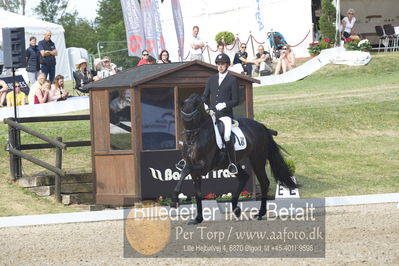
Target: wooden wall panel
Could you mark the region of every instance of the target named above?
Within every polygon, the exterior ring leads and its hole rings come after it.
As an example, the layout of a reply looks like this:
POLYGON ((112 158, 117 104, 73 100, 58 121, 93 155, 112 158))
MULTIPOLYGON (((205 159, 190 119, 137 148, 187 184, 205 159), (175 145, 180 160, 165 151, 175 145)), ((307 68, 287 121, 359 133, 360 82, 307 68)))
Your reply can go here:
POLYGON ((108 90, 98 90, 96 91, 92 91, 91 95, 92 107, 91 115, 92 125, 93 134, 94 152, 105 152, 109 151, 110 147, 109 127, 109 113, 108 94, 108 90))
POLYGON ((113 154, 108 156, 95 156, 96 174, 96 204, 110 204, 115 201, 119 201, 123 203, 123 198, 128 197, 136 197, 138 192, 139 187, 137 183, 137 178, 135 178, 135 169, 136 171, 135 156, 133 154, 129 155, 117 155, 113 154), (104 198, 110 201, 108 202, 104 202, 104 198))

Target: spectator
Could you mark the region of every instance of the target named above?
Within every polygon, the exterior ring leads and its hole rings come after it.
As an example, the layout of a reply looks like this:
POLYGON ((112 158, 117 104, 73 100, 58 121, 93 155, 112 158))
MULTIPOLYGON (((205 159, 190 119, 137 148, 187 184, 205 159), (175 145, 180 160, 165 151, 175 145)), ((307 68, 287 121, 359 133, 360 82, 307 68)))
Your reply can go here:
POLYGON ((93 81, 92 72, 88 69, 87 65, 87 61, 85 59, 81 58, 78 62, 77 66, 76 67, 76 71, 73 72, 73 76, 75 81, 75 89, 83 93, 88 93, 88 91, 82 87, 85 87, 83 86, 93 81))
POLYGON ((40 104, 47 103, 51 84, 50 80, 45 80, 42 85, 35 93, 34 100, 34 104, 40 104))
POLYGON ((356 21, 356 19, 354 16, 354 9, 350 8, 347 12, 347 16, 343 18, 342 23, 342 27, 341 32, 343 39, 349 38, 350 36, 354 34, 354 25, 356 21))
POLYGON ((224 53, 224 51, 225 47, 223 43, 218 43, 217 48, 217 50, 219 54, 224 53))
POLYGON ((163 52, 162 50, 159 56, 159 59, 157 63, 159 64, 166 63, 171 63, 171 61, 169 59, 169 54, 167 50, 163 50, 163 52))
POLYGON ((27 65, 26 70, 28 74, 29 81, 31 85, 36 82, 38 76, 40 72, 40 54, 38 46, 36 37, 32 36, 31 38, 30 36, 30 46, 27 48, 26 53, 26 57, 27 65))
POLYGON ((41 56, 40 57, 41 68, 41 72, 46 74, 46 78, 48 76, 50 81, 52 82, 54 80, 55 74, 56 59, 55 56, 57 56, 57 51, 54 43, 51 39, 52 34, 51 31, 46 31, 44 35, 44 39, 39 42, 38 44, 38 48, 40 52, 41 56))
POLYGON ((40 73, 37 79, 37 80, 30 88, 28 96, 28 102, 31 106, 32 105, 34 104, 34 100, 36 92, 42 85, 46 78, 46 74, 44 73, 40 73))
POLYGON ((270 54, 266 51, 265 50, 263 45, 259 45, 258 48, 258 54, 257 52, 256 57, 254 60, 256 68, 255 69, 255 73, 257 73, 261 76, 269 75, 273 73, 271 62, 271 58, 270 54))
POLYGON ((138 63, 137 66, 140 66, 146 64, 154 64, 154 63, 149 57, 149 52, 147 50, 143 50, 142 53, 142 57, 138 63))
POLYGON ((201 38, 198 35, 199 31, 199 27, 198 26, 194 26, 193 29, 193 36, 190 42, 191 51, 190 49, 191 55, 191 61, 194 60, 199 60, 203 61, 202 50, 202 49, 205 45, 201 38))
POLYGON ((8 88, 8 86, 5 81, 0 79, 0 107, 4 107, 3 106, 5 103, 5 99, 7 94, 8 88))
POLYGON ((57 75, 55 78, 54 83, 51 85, 51 89, 49 93, 49 102, 60 101, 65 100, 69 97, 69 93, 65 91, 64 86, 64 76, 60 75, 57 75))
MULTIPOLYGON (((16 95, 16 106, 26 105, 26 97, 25 93, 20 90, 20 86, 19 82, 17 82, 14 84, 16 95)), ((10 91, 7 95, 6 98, 7 102, 7 106, 10 107, 14 106, 14 91, 10 91)))
POLYGON ((240 64, 242 65, 243 71, 247 74, 245 75, 251 76, 252 74, 252 67, 253 61, 252 61, 248 59, 248 54, 246 51, 246 44, 244 43, 242 43, 240 47, 240 50, 236 53, 233 61, 233 65, 240 64))
POLYGON ((281 73, 281 72, 284 73, 294 68, 295 66, 295 58, 293 53, 289 45, 285 45, 281 50, 280 54, 280 58, 278 60, 275 71, 275 75, 277 75, 281 73))
POLYGON ((116 74, 116 70, 117 66, 113 63, 112 63, 110 58, 108 56, 104 56, 102 60, 102 63, 101 70, 97 76, 101 79, 106 78, 112 75, 116 74))
POLYGON ((96 58, 93 63, 93 68, 95 69, 91 69, 91 73, 93 77, 94 82, 95 81, 100 79, 99 76, 100 71, 101 73, 102 67, 102 63, 100 58, 96 58))

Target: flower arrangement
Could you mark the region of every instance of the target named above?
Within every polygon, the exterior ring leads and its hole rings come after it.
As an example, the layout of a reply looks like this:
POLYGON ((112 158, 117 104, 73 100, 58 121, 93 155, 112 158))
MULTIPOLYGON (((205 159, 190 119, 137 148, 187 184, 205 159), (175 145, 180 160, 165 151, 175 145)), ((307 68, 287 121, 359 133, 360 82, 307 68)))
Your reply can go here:
POLYGON ((330 39, 326 38, 324 39, 323 39, 318 42, 313 42, 309 44, 308 50, 310 54, 310 55, 315 56, 319 54, 320 54, 321 50, 323 50, 329 48, 330 48, 330 39))
POLYGON ((245 190, 246 191, 244 191, 240 193, 239 198, 240 200, 244 199, 248 199, 252 198, 252 194, 249 192, 245 190))
POLYGON ((226 193, 228 194, 223 194, 216 199, 219 201, 228 201, 232 199, 232 193, 226 193))
POLYGON ((170 198, 166 198, 166 197, 159 196, 156 201, 157 201, 159 205, 164 206, 170 205, 172 201, 171 200, 170 198))
POLYGON ((370 44, 368 39, 360 40, 361 39, 357 36, 352 36, 349 38, 345 39, 345 46, 346 50, 358 51, 356 50, 367 51, 372 49, 371 44, 370 44))
POLYGON ((204 196, 204 199, 209 200, 215 200, 217 198, 216 194, 215 194, 211 192, 212 193, 207 194, 209 195, 204 196))

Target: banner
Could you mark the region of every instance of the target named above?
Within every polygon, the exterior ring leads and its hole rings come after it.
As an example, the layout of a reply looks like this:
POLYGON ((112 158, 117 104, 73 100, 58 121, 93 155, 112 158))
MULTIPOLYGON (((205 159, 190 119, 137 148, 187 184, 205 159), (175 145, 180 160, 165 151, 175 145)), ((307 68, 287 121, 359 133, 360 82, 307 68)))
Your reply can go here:
POLYGON ((145 44, 146 40, 144 35, 143 26, 143 20, 140 7, 138 0, 121 0, 121 2, 123 13, 126 32, 128 44, 128 50, 129 56, 136 56, 141 57, 141 51, 145 48, 145 44))
POLYGON ((184 55, 184 25, 180 2, 179 0, 173 0, 171 1, 172 5, 172 10, 177 38, 179 49, 179 53, 180 61, 183 61, 184 55))
POLYGON ((157 7, 157 0, 141 0, 141 11, 143 19, 144 31, 145 37, 146 39, 145 46, 148 51, 150 55, 156 59, 158 59, 158 54, 163 48, 164 50, 164 45, 162 31, 160 22, 159 11, 157 7))

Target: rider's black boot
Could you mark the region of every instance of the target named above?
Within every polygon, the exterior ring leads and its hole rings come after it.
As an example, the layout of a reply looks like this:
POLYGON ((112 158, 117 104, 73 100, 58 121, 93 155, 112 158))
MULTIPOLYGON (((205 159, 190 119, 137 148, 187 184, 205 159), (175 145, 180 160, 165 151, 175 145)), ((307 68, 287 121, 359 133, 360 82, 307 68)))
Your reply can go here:
POLYGON ((238 170, 236 164, 236 159, 234 147, 234 143, 232 141, 229 141, 225 142, 227 152, 229 160, 230 164, 229 162, 228 171, 232 174, 237 174, 238 172, 238 170))

